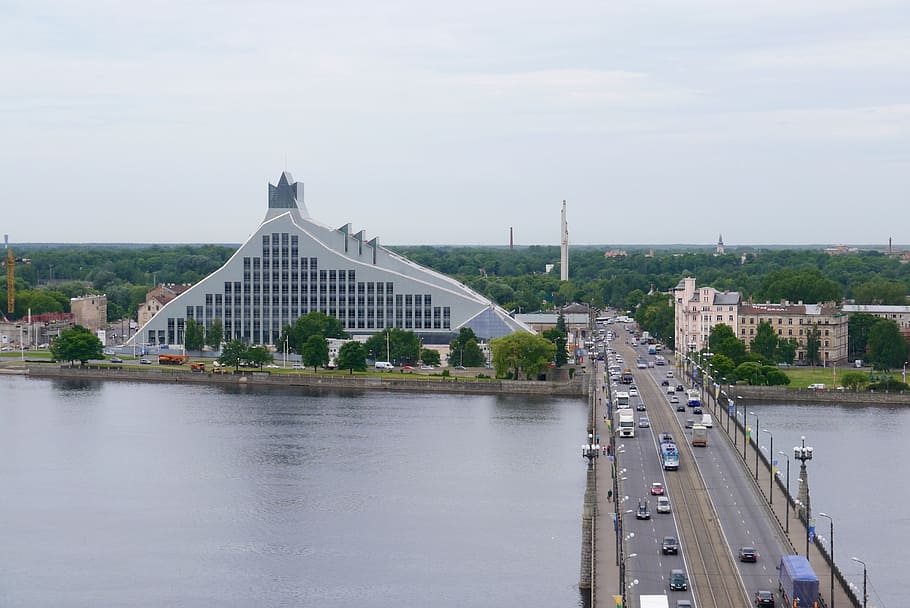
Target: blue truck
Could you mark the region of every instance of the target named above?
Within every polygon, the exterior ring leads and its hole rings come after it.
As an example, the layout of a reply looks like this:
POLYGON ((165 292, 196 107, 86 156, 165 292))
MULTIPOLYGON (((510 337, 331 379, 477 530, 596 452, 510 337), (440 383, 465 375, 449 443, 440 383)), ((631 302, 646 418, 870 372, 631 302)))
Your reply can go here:
POLYGON ((806 557, 797 555, 783 555, 781 559, 779 571, 779 589, 783 596, 785 606, 797 605, 802 608, 817 608, 819 595, 819 581, 806 557))

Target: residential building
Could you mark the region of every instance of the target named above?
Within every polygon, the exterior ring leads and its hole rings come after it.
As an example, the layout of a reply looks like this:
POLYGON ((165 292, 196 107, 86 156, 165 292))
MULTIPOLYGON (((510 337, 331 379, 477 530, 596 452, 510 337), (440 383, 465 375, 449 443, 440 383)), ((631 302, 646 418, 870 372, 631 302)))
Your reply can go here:
POLYGON ((147 292, 145 303, 138 307, 138 323, 140 327, 147 323, 169 302, 190 288, 190 284, 165 284, 161 283, 147 292))
POLYGON ((107 304, 106 295, 88 295, 70 299, 70 308, 76 324, 84 327, 94 332, 105 328, 107 323, 107 304))
POLYGON ((844 305, 842 308, 844 312, 849 314, 864 313, 872 315, 895 322, 898 326, 905 339, 910 340, 910 306, 890 305, 844 305))
POLYGON ((708 340, 714 326, 721 324, 728 325, 738 336, 739 318, 739 307, 742 295, 738 292, 722 292, 710 287, 697 288, 695 277, 688 277, 681 280, 673 291, 675 315, 675 344, 679 352, 699 351, 710 347, 708 340))
POLYGON ((840 365, 846 363, 848 354, 848 315, 834 304, 805 304, 801 302, 794 304, 785 301, 781 303, 770 303, 760 304, 748 303, 740 306, 738 335, 748 349, 761 322, 768 322, 780 340, 795 338, 799 344, 796 355, 796 361, 806 360, 807 352, 807 339, 811 329, 817 329, 819 333, 819 355, 822 363, 840 365))

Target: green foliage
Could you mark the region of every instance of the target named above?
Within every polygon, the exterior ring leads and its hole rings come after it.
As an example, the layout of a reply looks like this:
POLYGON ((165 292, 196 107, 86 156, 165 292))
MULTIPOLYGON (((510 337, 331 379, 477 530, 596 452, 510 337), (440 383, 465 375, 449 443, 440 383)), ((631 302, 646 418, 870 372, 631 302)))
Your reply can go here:
POLYGON ((715 377, 719 379, 724 378, 732 379, 736 365, 734 361, 724 354, 716 353, 711 359, 711 364, 715 377))
POLYGON ((221 356, 217 359, 223 366, 239 368, 241 362, 245 361, 246 357, 247 348, 242 341, 234 339, 227 343, 223 346, 221 356))
POLYGON ((792 365, 799 347, 799 341, 795 338, 789 338, 785 339, 779 339, 775 358, 778 361, 792 365))
POLYGON ((766 383, 762 365, 756 362, 745 362, 736 367, 734 371, 734 376, 737 382, 745 382, 750 385, 765 385, 766 383))
POLYGON ((204 343, 204 327, 193 319, 187 319, 186 321, 184 333, 184 346, 187 350, 194 351, 201 351, 204 343))
POLYGON ((354 341, 350 341, 343 344, 339 350, 336 365, 337 369, 345 369, 355 371, 366 371, 366 350, 361 342, 354 341))
POLYGON ((790 385, 790 378, 785 373, 773 366, 766 366, 762 368, 766 384, 770 386, 785 385, 790 385))
POLYGON ((675 320, 673 307, 669 305, 667 294, 657 293, 653 295, 644 297, 640 306, 636 309, 635 318, 643 330, 647 331, 653 336, 661 340, 670 348, 674 348, 674 328, 675 320))
POLYGON ((311 336, 316 335, 326 338, 346 338, 350 336, 343 330, 343 325, 339 320, 324 313, 316 311, 300 317, 295 322, 293 326, 286 325, 282 330, 278 343, 283 346, 286 338, 289 351, 301 353, 303 347, 311 336))
POLYGON ((812 325, 806 332, 806 360, 812 365, 819 365, 821 362, 820 353, 821 335, 817 325, 812 325))
POLYGON ((85 365, 88 360, 94 359, 99 360, 104 359, 102 343, 92 332, 84 327, 77 325, 71 328, 63 330, 50 346, 50 351, 56 360, 72 362, 79 361, 81 365, 85 365))
POLYGON ((478 344, 475 333, 472 329, 463 326, 459 331, 459 335, 455 337, 450 344, 450 352, 448 358, 449 365, 453 366, 458 365, 462 365, 466 367, 476 367, 483 366, 485 362, 484 355, 478 344))
POLYGON ((907 392, 910 388, 907 384, 901 381, 897 380, 890 376, 888 376, 874 383, 871 383, 868 388, 871 390, 876 391, 907 392))
POLYGON ((709 341, 711 352, 725 356, 738 365, 746 360, 746 350, 744 345, 734 334, 732 328, 725 324, 718 324, 713 327, 709 336, 709 341))
POLYGON ((848 356, 852 359, 865 357, 868 345, 868 338, 870 330, 881 318, 867 313, 855 313, 850 315, 848 322, 848 356))
POLYGON ((420 343, 418 336, 412 331, 398 328, 391 328, 370 337, 364 345, 368 358, 377 361, 384 361, 388 355, 390 362, 396 365, 407 364, 414 364, 419 359, 420 343))
POLYGON ((840 378, 841 384, 845 387, 852 390, 859 390, 865 386, 868 382, 867 374, 859 371, 847 371, 842 374, 840 378))
POLYGON ((893 320, 879 319, 870 330, 868 339, 869 357, 874 369, 885 371, 901 367, 907 360, 908 347, 900 332, 898 325, 893 320))
POLYGON ((835 281, 825 278, 819 269, 803 267, 802 269, 784 268, 769 273, 762 282, 761 290, 756 295, 761 301, 772 302, 780 302, 786 300, 794 302, 798 301, 819 303, 824 302, 839 301, 842 296, 841 286, 835 281))
POLYGON ((534 378, 545 371, 555 355, 556 347, 553 343, 539 335, 535 335, 524 332, 517 332, 509 335, 491 340, 490 345, 493 355, 493 363, 498 378, 510 376, 518 380, 523 375, 528 379, 534 378))
POLYGON ((302 365, 313 367, 315 372, 318 366, 326 366, 329 362, 329 352, 327 339, 323 336, 319 334, 313 334, 308 337, 301 350, 302 365))
POLYGON ((212 321, 210 326, 205 334, 205 344, 211 348, 217 350, 220 348, 224 337, 223 325, 220 319, 217 318, 212 321))
POLYGON ((543 337, 553 343, 556 348, 554 359, 554 363, 557 368, 567 364, 568 360, 568 354, 566 349, 567 345, 567 336, 565 332, 561 331, 558 326, 541 332, 543 337))
POLYGON ((440 355, 438 351, 434 349, 424 348, 421 352, 420 358, 423 364, 436 366, 440 365, 441 359, 440 355))
POLYGON ((264 346, 251 346, 246 349, 244 356, 244 361, 248 364, 262 368, 263 365, 271 363, 274 361, 274 357, 264 346))
POLYGON ((889 305, 907 305, 908 284, 905 282, 877 278, 854 287, 853 296, 856 304, 889 305))
POLYGON ((769 323, 763 320, 758 326, 755 335, 751 344, 751 351, 760 355, 769 360, 773 361, 778 347, 778 337, 769 323))

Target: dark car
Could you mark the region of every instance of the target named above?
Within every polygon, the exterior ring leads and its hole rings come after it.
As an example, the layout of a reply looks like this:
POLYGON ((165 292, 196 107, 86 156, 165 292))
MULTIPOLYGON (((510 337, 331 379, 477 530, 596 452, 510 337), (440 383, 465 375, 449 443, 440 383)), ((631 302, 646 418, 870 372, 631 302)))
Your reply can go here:
POLYGON ((742 562, 757 562, 759 555, 755 548, 750 546, 742 546, 739 551, 739 560, 742 562))
POLYGON ((671 591, 680 590, 688 590, 688 583, 686 575, 684 571, 680 569, 672 569, 669 578, 669 586, 671 591))
POLYGON ((774 594, 770 591, 764 590, 757 590, 755 596, 755 603, 756 607, 767 608, 774 608, 775 604, 774 594))
POLYGON ((113 363, 123 363, 123 361, 121 358, 114 356, 110 358, 110 362, 113 363))
POLYGON ((636 410, 639 411, 646 411, 646 407, 644 403, 643 402, 639 402, 636 406, 636 410))
POLYGON ((680 402, 676 406, 676 411, 679 412, 686 412, 686 405, 680 402))
POLYGON ((669 380, 665 379, 663 379, 661 383, 661 386, 669 386, 670 384, 669 380))
POLYGON ((662 554, 666 555, 671 554, 678 554, 679 550, 679 545, 677 539, 671 536, 667 536, 663 538, 661 546, 661 550, 662 554))
POLYGON ((676 391, 679 392, 683 392, 684 390, 684 388, 682 384, 677 384, 675 388, 676 391))
POLYGON ((694 407, 692 411, 693 414, 696 415, 702 415, 703 413, 703 411, 701 407, 694 407))
POLYGON ((638 508, 636 512, 636 519, 645 520, 650 519, 651 516, 649 508, 648 502, 640 499, 638 504, 638 508))

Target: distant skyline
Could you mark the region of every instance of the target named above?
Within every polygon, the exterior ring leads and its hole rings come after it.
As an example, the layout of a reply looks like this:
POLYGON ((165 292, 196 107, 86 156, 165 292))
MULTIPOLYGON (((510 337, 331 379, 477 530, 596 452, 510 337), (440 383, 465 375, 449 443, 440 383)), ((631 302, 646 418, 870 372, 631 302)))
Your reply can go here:
POLYGON ((253 233, 266 212, 268 185, 286 169, 304 184, 304 199, 313 218, 334 228, 349 222, 387 245, 508 245, 511 226, 516 245, 559 245, 561 201, 566 200, 570 245, 607 244, 614 248, 643 243, 712 245, 721 233, 728 247, 780 244, 896 245, 910 238, 910 3, 884 0, 771 0, 743 3, 724 0, 581 1, 560 5, 505 1, 437 5, 405 0, 317 4, 275 1, 161 2, 139 5, 102 0, 79 3, 12 0, 0 6, 0 234, 9 233, 11 243, 240 243, 253 233))

